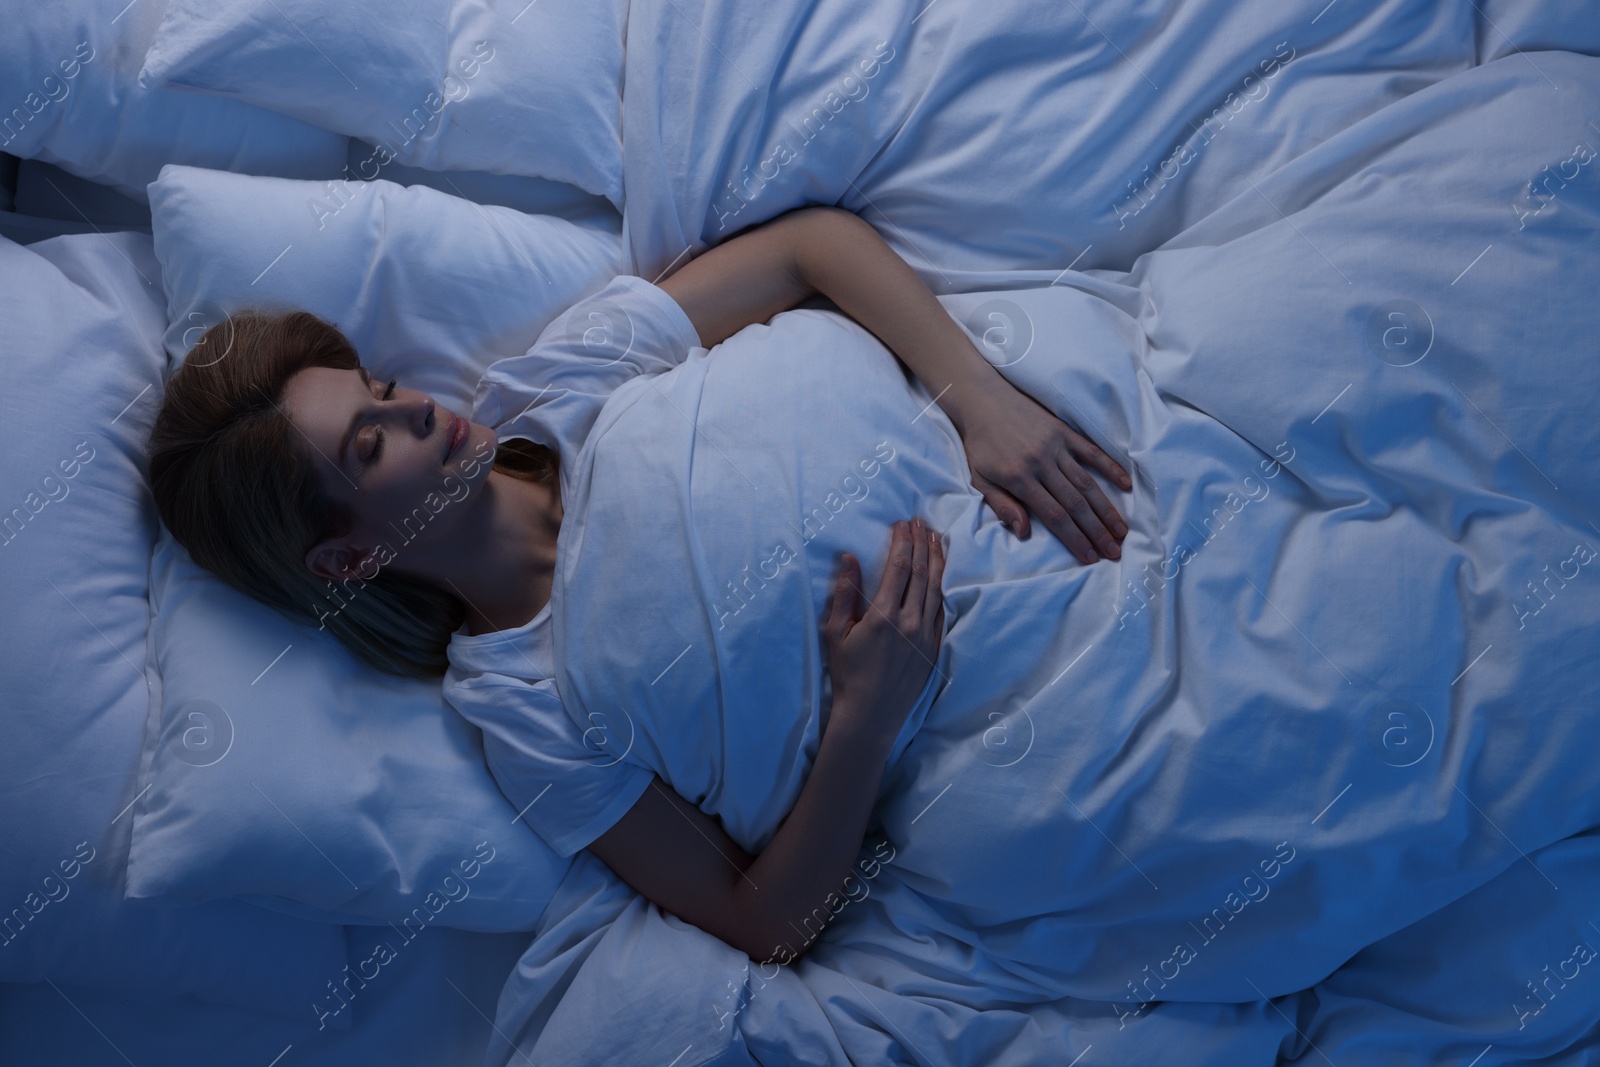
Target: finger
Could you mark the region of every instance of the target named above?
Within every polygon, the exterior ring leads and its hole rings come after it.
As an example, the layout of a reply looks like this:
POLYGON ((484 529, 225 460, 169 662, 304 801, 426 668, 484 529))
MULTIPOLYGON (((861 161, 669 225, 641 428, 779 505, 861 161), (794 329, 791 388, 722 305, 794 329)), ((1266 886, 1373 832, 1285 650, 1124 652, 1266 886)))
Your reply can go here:
POLYGON ((900 607, 906 614, 919 618, 927 589, 929 544, 927 527, 919 520, 912 522, 910 535, 912 554, 910 575, 900 607))
POLYGON ((1075 457, 1103 474, 1124 489, 1131 489, 1132 481, 1127 471, 1091 440, 1072 430, 1069 435, 1069 447, 1075 457))
POLYGON ((1061 504, 1065 506, 1072 522, 1090 542, 1098 555, 1110 559, 1120 558, 1122 548, 1104 521, 1090 502, 1089 493, 1099 491, 1094 479, 1069 457, 1062 457, 1053 478, 1047 471, 1046 483, 1061 504))
POLYGON ((874 608, 886 618, 896 611, 903 598, 905 587, 910 574, 911 560, 911 546, 905 522, 894 523, 890 549, 879 587, 872 601, 874 608))
POLYGON ((836 638, 844 636, 855 619, 855 609, 858 598, 854 557, 846 552, 840 562, 840 571, 830 598, 830 606, 826 625, 828 633, 836 638))
POLYGON ((922 616, 924 629, 931 634, 936 643, 942 636, 942 628, 938 624, 943 605, 942 582, 945 566, 945 556, 942 540, 937 531, 929 529, 930 540, 929 571, 927 591, 922 606, 922 616))
MULTIPOLYGON (((1060 458, 1059 465, 1068 480, 1084 497, 1112 538, 1119 542, 1127 531, 1127 526, 1121 515, 1106 496, 1093 476, 1086 471, 1070 456, 1060 458)), ((1111 554, 1102 548, 1102 554, 1111 554)))
POLYGON ((971 482, 1003 524, 1022 540, 1026 540, 1029 534, 1030 526, 1026 507, 1011 494, 1001 487, 973 471, 971 482))
POLYGON ((1100 558, 1094 547, 1097 532, 1104 535, 1104 528, 1082 496, 1056 467, 1047 467, 1033 486, 1028 502, 1040 521, 1080 562, 1091 564, 1100 558))

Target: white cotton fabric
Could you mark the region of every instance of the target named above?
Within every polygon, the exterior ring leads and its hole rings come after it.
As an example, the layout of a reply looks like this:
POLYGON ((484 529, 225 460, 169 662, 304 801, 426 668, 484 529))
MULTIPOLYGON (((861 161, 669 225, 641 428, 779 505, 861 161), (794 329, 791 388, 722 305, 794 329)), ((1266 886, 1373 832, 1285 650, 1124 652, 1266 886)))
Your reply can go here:
MULTIPOLYGON (((1270 888, 1273 897, 1160 988, 1161 1000, 1246 1000, 1305 988, 1366 945, 1452 902, 1521 857, 1600 820, 1585 760, 1600 736, 1586 714, 1600 599, 1587 568, 1599 553, 1593 418, 1568 398, 1597 392, 1589 302, 1574 297, 1595 271, 1589 236, 1600 205, 1591 180, 1507 203, 1545 159, 1580 174, 1585 108, 1600 108, 1600 59, 1547 52, 1536 70, 1514 55, 1421 90, 1256 182, 1264 196, 1232 201, 1124 274, 1020 276, 1012 287, 938 298, 968 328, 1001 314, 1032 332, 1029 351, 992 354, 1006 379, 1118 451, 1138 474, 1132 492, 1110 491, 1130 527, 1120 560, 1082 567, 1044 530, 1018 543, 977 500, 958 442, 943 444, 925 387, 907 388, 893 359, 865 329, 832 312, 788 311, 662 376, 621 386, 585 446, 554 588, 557 664, 568 714, 629 712, 633 755, 721 820, 747 851, 771 840, 810 770, 825 670, 817 629, 840 549, 859 556, 868 590, 879 580, 890 521, 921 513, 948 536, 948 632, 938 659, 939 692, 910 745, 891 756, 876 814, 898 850, 896 888, 938 908, 973 952, 961 973, 1022 998, 1120 998, 1208 914, 1270 888), (898 456, 873 478, 844 479, 882 436, 898 456), (1423 209, 1412 174, 1452 191, 1423 209), (1507 258, 1457 276, 1489 245, 1507 258), (588 639, 626 621, 628 641, 588 639)), ((601 739, 619 755, 625 732, 601 739)))
MULTIPOLYGON (((485 757, 504 794, 522 811, 521 817, 562 857, 571 856, 610 828, 642 796, 654 773, 639 763, 609 754, 597 741, 618 723, 597 711, 579 728, 564 709, 556 686, 551 603, 525 624, 497 632, 470 636, 464 624, 447 647, 451 665, 444 682, 446 700, 484 732, 485 757)), ((572 499, 570 458, 576 456, 607 398, 618 385, 637 376, 665 372, 700 347, 698 334, 678 304, 658 287, 638 277, 620 276, 551 325, 525 355, 498 361, 482 379, 475 398, 472 420, 494 426, 501 438, 522 437, 553 447, 562 458, 561 475, 564 499, 572 499)))
POLYGON ((525 625, 491 633, 469 636, 464 625, 452 638, 448 651, 451 663, 445 682, 445 697, 459 713, 483 730, 486 758, 500 788, 521 812, 522 817, 557 854, 568 858, 610 828, 641 797, 653 776, 651 771, 584 744, 585 733, 575 727, 563 709, 555 683, 549 604, 525 625))
MULTIPOLYGON (((695 1047, 683 1062, 798 1048, 797 1021, 818 1004, 846 1062, 884 1062, 916 1044, 922 1062, 1031 1063, 1093 1050, 1124 1061, 1251 1062, 1294 1033, 1261 998, 1293 996, 1337 974, 1342 1015, 1315 1014, 1318 1046, 1357 1048, 1364 1018, 1420 1062, 1448 1046, 1467 1062, 1488 1044, 1533 1059, 1572 1047, 1575 1031, 1518 1022, 1562 1014, 1527 995, 1488 1019, 1475 1046, 1408 1000, 1434 958, 1459 960, 1451 975, 1483 973, 1464 951, 1490 912, 1547 944, 1541 965, 1576 967, 1578 925, 1534 923, 1549 885, 1537 872, 1504 892, 1519 909, 1468 904, 1489 883, 1600 822, 1587 755, 1595 750, 1596 515, 1595 427, 1584 398, 1596 395, 1595 131, 1597 58, 1552 51, 1506 56, 1422 86, 1283 161, 1236 173, 1239 194, 1223 199, 1124 271, 1055 269, 926 273, 945 307, 1012 383, 1119 452, 1136 471, 1134 492, 1112 494, 1130 525, 1121 560, 1082 567, 1042 531, 1018 543, 975 503, 957 456, 936 455, 908 395, 875 375, 889 358, 859 326, 812 311, 786 312, 664 375, 620 386, 578 459, 590 476, 578 523, 563 536, 554 595, 558 675, 569 716, 626 707, 633 731, 608 734, 754 849, 769 839, 813 756, 822 667, 814 630, 838 548, 859 553, 868 587, 877 580, 884 524, 917 506, 950 538, 942 688, 888 768, 875 817, 896 858, 779 986, 737 966, 712 973, 685 967, 654 1028, 626 1034, 564 1000, 531 1051, 586 1049, 601 1063, 632 1047, 695 1047), (882 427, 899 456, 865 494, 841 478, 868 428, 882 427), (771 549, 837 487, 839 510, 791 561, 771 549), (1398 937, 1373 967, 1339 970, 1356 953, 1398 937), (1429 958, 1398 933, 1427 919, 1429 958), (588 638, 627 619, 627 641, 588 638), (723 625, 730 579, 743 605, 723 625)), ((651 929, 607 917, 608 932, 570 989, 616 988, 646 965, 677 968, 699 931, 651 929)), ((1010 203, 1011 174, 995 171, 996 191, 945 224, 986 234, 984 204, 1010 203)), ((497 1024, 508 1034, 541 1002, 533 985, 509 986, 497 1024)), ((1503 954, 1490 961, 1498 988, 1517 990, 1538 967, 1503 954)), ((1334 61, 1307 46, 1281 78, 1310 77, 1334 61)), ((1361 107, 1353 85, 1324 77, 1327 101, 1361 107)), ((1321 994, 1281 1008, 1307 1032, 1321 994)), ((1485 984, 1456 979, 1429 987, 1465 999, 1485 984)), ((888 204, 886 234, 897 234, 905 213, 888 204)), ((1168 187, 1137 218, 1177 202, 1168 187)), ((1048 171, 1024 178, 1076 192, 1048 171)))
POLYGON ((306 179, 337 178, 346 156, 349 137, 243 101, 158 86, 142 87, 137 78, 165 7, 159 0, 72 0, 58 4, 5 4, 5 32, 0 37, 0 152, 54 164, 77 176, 115 187, 121 194, 144 203, 148 186, 166 163, 223 168, 243 173, 306 179))
POLYGON ((139 84, 195 90, 249 103, 360 139, 381 150, 380 164, 391 159, 426 169, 519 174, 568 183, 622 205, 620 109, 627 0, 407 0, 401 2, 328 4, 315 0, 171 0, 146 57, 139 84))

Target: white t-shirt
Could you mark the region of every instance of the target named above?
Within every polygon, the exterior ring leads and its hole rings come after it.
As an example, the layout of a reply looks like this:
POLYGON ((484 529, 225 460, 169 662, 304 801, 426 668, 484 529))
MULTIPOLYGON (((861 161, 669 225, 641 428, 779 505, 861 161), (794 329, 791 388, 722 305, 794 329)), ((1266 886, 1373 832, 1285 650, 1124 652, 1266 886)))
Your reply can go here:
MULTIPOLYGON (((555 681, 551 608, 548 602, 532 620, 516 628, 472 636, 465 625, 453 635, 447 650, 450 665, 444 679, 444 699, 483 731, 486 760, 501 790, 521 812, 521 816, 559 856, 571 856, 608 830, 641 796, 654 775, 649 768, 612 757, 600 744, 604 721, 581 731, 561 704, 555 681)), ((606 400, 618 386, 637 375, 664 373, 701 348, 699 335, 679 305, 659 287, 637 276, 619 276, 549 325, 525 355, 498 360, 486 371, 475 392, 472 420, 495 428, 500 439, 523 437, 554 448, 560 457, 563 498, 572 499, 567 480, 572 463, 606 400)))

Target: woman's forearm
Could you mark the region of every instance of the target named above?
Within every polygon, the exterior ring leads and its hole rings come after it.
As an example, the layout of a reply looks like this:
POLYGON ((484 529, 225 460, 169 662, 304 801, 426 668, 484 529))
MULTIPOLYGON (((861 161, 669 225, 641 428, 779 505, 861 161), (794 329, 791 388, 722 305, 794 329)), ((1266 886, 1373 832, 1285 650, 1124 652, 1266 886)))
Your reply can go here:
POLYGON ((750 324, 764 322, 819 292, 876 336, 921 380, 964 436, 969 421, 965 412, 983 399, 984 392, 1006 385, 1005 379, 986 361, 916 273, 857 215, 836 207, 810 207, 795 210, 747 231, 700 255, 658 284, 683 308, 706 348, 712 347, 750 324))
POLYGON ((966 432, 965 410, 987 390, 1005 383, 1001 375, 980 353, 926 285, 865 220, 843 209, 811 209, 813 214, 798 238, 795 253, 796 273, 808 288, 823 295, 873 334, 901 359, 927 388, 959 431, 966 432))
POLYGON ((809 775, 797 801, 771 841, 735 882, 732 901, 748 943, 742 947, 755 960, 788 963, 804 954, 838 907, 844 884, 863 841, 868 820, 894 738, 868 725, 867 717, 848 714, 835 705, 809 775))

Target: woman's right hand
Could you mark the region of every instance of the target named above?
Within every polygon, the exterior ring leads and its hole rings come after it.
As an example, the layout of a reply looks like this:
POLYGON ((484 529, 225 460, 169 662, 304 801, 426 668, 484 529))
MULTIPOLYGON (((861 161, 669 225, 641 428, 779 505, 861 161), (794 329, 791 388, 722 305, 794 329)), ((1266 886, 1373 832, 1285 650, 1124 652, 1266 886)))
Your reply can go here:
POLYGON ((941 585, 945 559, 939 536, 919 519, 894 523, 889 556, 877 593, 862 612, 859 608, 861 573, 858 559, 845 553, 823 629, 834 696, 829 723, 844 721, 890 742, 897 735, 934 667, 943 637, 944 611, 941 585))

